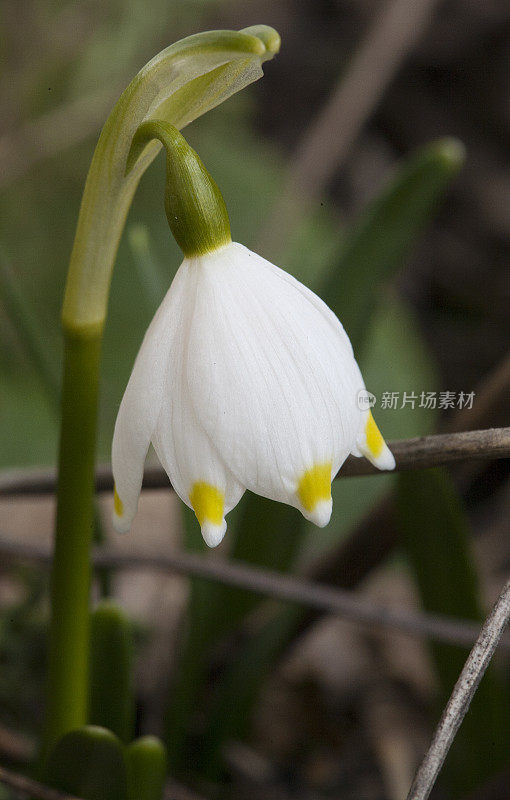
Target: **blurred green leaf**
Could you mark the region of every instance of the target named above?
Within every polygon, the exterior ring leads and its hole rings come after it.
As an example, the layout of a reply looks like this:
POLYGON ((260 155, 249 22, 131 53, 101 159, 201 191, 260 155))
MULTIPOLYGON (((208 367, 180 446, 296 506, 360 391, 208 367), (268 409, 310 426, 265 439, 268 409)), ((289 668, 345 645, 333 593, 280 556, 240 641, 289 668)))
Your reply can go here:
POLYGON ((0 249, 0 294, 2 303, 15 330, 34 367, 44 389, 53 403, 54 407, 58 409, 60 390, 60 382, 56 365, 52 358, 53 353, 47 346, 44 339, 41 335, 41 326, 36 316, 35 310, 31 306, 19 285, 4 253, 0 249))
POLYGON ((435 361, 421 332, 418 322, 410 306, 393 292, 387 292, 380 306, 372 317, 361 351, 360 363, 367 388, 377 397, 373 411, 386 439, 405 438, 430 434, 435 430, 438 414, 437 409, 424 405, 420 399, 421 392, 434 392, 439 384, 435 361), (383 403, 384 392, 395 392, 399 395, 396 407, 389 407, 383 403))
MULTIPOLYGON (((125 82, 126 75, 131 74, 136 67, 136 63, 145 63, 150 54, 147 50, 147 43, 161 37, 161 31, 168 31, 173 21, 172 31, 175 31, 175 4, 171 7, 166 0, 151 0, 151 14, 147 13, 146 6, 137 0, 123 0, 123 3, 109 3, 104 5, 100 22, 92 28, 90 39, 75 72, 71 77, 71 87, 73 94, 80 95, 97 86, 98 74, 102 75, 105 83, 113 84, 125 82)), ((195 30, 200 28, 200 23, 197 19, 195 30)), ((199 18, 199 8, 196 14, 199 18)))
POLYGON ((0 466, 22 466, 31 461, 45 461, 40 455, 54 447, 57 427, 59 395, 60 391, 56 355, 54 349, 43 334, 42 320, 38 318, 38 309, 32 300, 27 297, 21 278, 11 266, 5 253, 0 250, 0 300, 6 317, 13 331, 14 346, 7 347, 1 355, 14 362, 15 369, 4 369, 0 382, 0 404, 2 408, 2 423, 0 442, 0 466), (23 356, 28 356, 29 370, 23 356), (13 431, 20 434, 13 436, 13 431))
POLYGON ((101 726, 110 730, 124 743, 130 742, 134 733, 134 698, 132 681, 133 659, 133 647, 132 626, 124 611, 113 601, 102 601, 91 615, 91 656, 90 679, 90 701, 89 720, 92 725, 101 726))
MULTIPOLYGON (((397 481, 397 497, 402 543, 415 577, 424 609, 433 614, 443 614, 481 622, 485 616, 480 599, 480 589, 475 562, 471 551, 469 526, 458 494, 448 472, 444 468, 399 474, 397 481)), ((454 797, 464 797, 510 763, 510 709, 508 693, 492 665, 485 674, 454 743, 445 768, 445 776, 454 797)), ((443 708, 463 667, 467 654, 465 649, 435 642, 431 647, 439 682, 438 712, 443 708)))
POLYGON ((194 769, 209 780, 218 781, 223 771, 223 761, 221 757, 221 751, 225 742, 244 737, 250 728, 253 708, 258 697, 262 685, 295 634, 304 616, 303 608, 293 605, 279 606, 272 604, 268 608, 268 618, 255 636, 250 637, 228 666, 217 688, 208 722, 206 734, 203 738, 194 769))
MULTIPOLYGON (((213 625, 194 625, 189 622, 198 619, 202 610, 207 608, 207 601, 214 602, 214 597, 210 595, 210 585, 201 579, 191 579, 186 626, 182 636, 182 642, 177 674, 171 684, 165 720, 165 740, 170 772, 174 771, 182 756, 184 743, 197 690, 204 680, 207 663, 206 653, 216 634, 213 625)), ((205 546, 197 522, 191 509, 183 505, 181 518, 184 532, 185 550, 195 552, 204 552, 205 546)), ((209 621, 208 613, 205 622, 209 621)))
POLYGON ((127 795, 129 800, 162 800, 164 788, 166 776, 166 749, 160 740, 152 736, 145 736, 131 743, 125 750, 128 790, 127 795))
MULTIPOLYGON (((198 693, 205 686, 212 649, 219 639, 231 632, 260 599, 250 592, 215 584, 201 579, 192 579, 190 597, 187 611, 188 623, 185 631, 177 676, 171 687, 166 722, 166 740, 171 768, 177 769, 185 751, 186 732, 193 726, 192 721, 198 693)), ((290 515, 290 525, 288 510, 284 505, 278 504, 276 518, 274 504, 267 500, 261 503, 262 514, 255 518, 247 516, 241 511, 241 523, 246 525, 246 534, 240 543, 245 549, 242 556, 235 547, 233 554, 234 559, 250 561, 260 551, 260 538, 264 538, 268 552, 267 565, 271 564, 271 559, 288 558, 288 567, 294 553, 292 543, 298 512, 290 515)), ((205 548, 194 513, 185 507, 183 514, 186 550, 202 552, 205 548)), ((195 759, 199 745, 193 744, 195 759)), ((232 514, 228 524, 232 526, 232 514)))
MULTIPOLYGON (((52 411, 52 417, 55 422, 59 418, 60 398, 60 382, 53 351, 43 334, 41 323, 9 266, 4 253, 0 250, 0 295, 9 318, 33 366, 41 387, 49 402, 45 405, 52 411)), ((94 538, 97 543, 102 543, 105 539, 100 510, 96 502, 94 520, 94 538)), ((99 573, 102 593, 109 594, 109 569, 102 569, 99 573)), ((35 416, 40 428, 44 431, 46 427, 45 414, 35 416)), ((24 402, 20 409, 26 416, 24 422, 33 415, 26 414, 27 410, 24 402)), ((10 465, 16 464, 16 459, 7 457, 6 463, 10 465)), ((39 394, 31 394, 31 402, 37 401, 39 394)), ((26 452, 22 452, 22 464, 26 463, 26 452)), ((11 430, 9 425, 9 439, 11 430)))
POLYGON ((365 327, 381 295, 382 288, 402 266, 430 219, 438 209, 439 203, 464 162, 464 148, 457 139, 445 139, 434 142, 419 150, 406 161, 388 185, 367 208, 346 239, 335 269, 330 272, 320 294, 340 318, 357 353, 363 339, 365 327))
POLYGON ((53 787, 84 800, 127 800, 126 770, 122 745, 118 739, 112 732, 100 727, 87 726, 64 735, 50 754, 46 769, 46 781, 53 787))
POLYGON ((40 700, 44 691, 44 668, 46 661, 47 620, 44 611, 44 601, 48 591, 47 576, 31 566, 21 566, 11 569, 10 579, 17 588, 19 595, 15 602, 4 602, 0 611, 0 661, 2 678, 0 682, 0 707, 2 711, 2 722, 12 728, 35 737, 40 733, 41 717, 40 700))
POLYGON ((0 464, 3 468, 24 467, 28 464, 42 465, 48 462, 56 451, 56 444, 58 433, 57 422, 53 405, 48 399, 45 390, 38 389, 37 382, 31 373, 20 369, 18 373, 10 372, 1 376, 0 385, 0 405, 2 409, 2 425, 0 429, 0 464))

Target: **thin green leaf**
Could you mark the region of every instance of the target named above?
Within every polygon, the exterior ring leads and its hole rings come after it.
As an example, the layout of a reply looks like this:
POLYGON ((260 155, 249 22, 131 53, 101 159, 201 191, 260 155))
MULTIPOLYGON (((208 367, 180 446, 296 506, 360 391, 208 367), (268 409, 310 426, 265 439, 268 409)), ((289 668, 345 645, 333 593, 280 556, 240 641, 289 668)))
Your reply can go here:
POLYGON ((146 736, 136 740, 125 749, 125 754, 128 788, 128 800, 162 800, 166 774, 166 749, 160 740, 152 736, 146 736))
MULTIPOLYGON (((166 739, 171 769, 178 770, 186 751, 186 736, 193 722, 194 711, 200 690, 206 684, 211 652, 218 641, 234 629, 259 600, 256 595, 239 589, 215 585, 200 579, 192 579, 188 611, 188 621, 176 680, 171 686, 166 723, 166 739)), ((234 551, 234 557, 253 561, 261 546, 256 537, 264 536, 268 554, 267 565, 271 565, 271 553, 279 558, 273 546, 281 546, 283 556, 290 558, 293 554, 292 545, 294 525, 298 521, 297 512, 289 520, 288 509, 279 503, 276 507, 279 517, 275 520, 275 505, 266 499, 261 505, 262 514, 256 518, 243 516, 247 536, 243 537, 241 544, 247 547, 245 551, 234 551)), ((198 524, 192 512, 186 508, 183 513, 186 549, 201 552, 204 548, 198 524)), ((194 760, 198 760, 197 744, 193 744, 194 760)))
POLYGON ((411 250, 438 207, 439 203, 464 162, 464 148, 457 139, 445 139, 434 142, 418 151, 406 161, 395 177, 367 208, 345 241, 335 269, 330 272, 322 288, 321 295, 341 320, 357 353, 363 339, 366 325, 381 295, 381 289, 402 267, 411 250))
POLYGON ((43 388, 52 402, 53 406, 56 412, 59 406, 60 384, 56 363, 51 359, 51 351, 45 338, 41 334, 41 330, 34 310, 27 301, 20 287, 4 253, 0 249, 0 294, 3 305, 35 369, 43 388))
POLYGON ((134 733, 134 701, 132 680, 133 660, 133 643, 131 623, 122 609, 111 601, 103 601, 94 611, 91 618, 91 658, 90 681, 90 703, 89 720, 91 724, 108 728, 124 743, 130 742, 134 733))
MULTIPOLYGON (((187 612, 187 624, 184 632, 177 675, 171 685, 167 711, 165 719, 165 743, 167 748, 169 769, 172 773, 177 772, 183 757, 185 742, 191 719, 198 689, 204 682, 207 672, 209 650, 216 638, 216 629, 214 623, 216 619, 216 597, 210 591, 209 582, 199 579, 192 579, 190 583, 190 594, 187 612), (201 619, 202 624, 195 624, 201 619)), ((192 511, 188 507, 182 506, 182 520, 186 550, 194 552, 203 552, 206 547, 201 535, 200 529, 192 511)))
POLYGON ((199 774, 210 780, 217 781, 223 772, 222 747, 226 741, 241 738, 247 734, 251 724, 252 711, 259 694, 261 686, 282 653, 295 634, 303 617, 303 609, 293 605, 278 605, 257 635, 250 638, 229 666, 218 688, 210 717, 208 721, 207 732, 201 741, 194 767, 199 774))
POLYGON ((127 800, 126 770, 122 745, 118 739, 111 731, 95 726, 88 726, 72 731, 61 738, 52 751, 48 760, 46 770, 46 781, 54 788, 84 800, 127 800))

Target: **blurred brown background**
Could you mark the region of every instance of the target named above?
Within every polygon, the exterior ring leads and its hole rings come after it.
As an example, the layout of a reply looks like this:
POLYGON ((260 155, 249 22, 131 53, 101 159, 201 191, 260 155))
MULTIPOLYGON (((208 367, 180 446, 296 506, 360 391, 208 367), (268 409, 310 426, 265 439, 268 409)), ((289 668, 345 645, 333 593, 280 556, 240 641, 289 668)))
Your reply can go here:
MULTIPOLYGON (((164 46, 191 33, 210 28, 240 28, 260 22, 274 26, 282 36, 282 52, 264 67, 265 78, 195 123, 185 132, 224 191, 235 237, 311 284, 332 265, 343 233, 414 148, 440 137, 456 136, 466 147, 466 163, 395 284, 416 315, 439 372, 437 389, 472 392, 495 370, 504 370, 501 398, 481 427, 508 424, 510 308, 510 3, 506 0, 277 0, 148 0, 3 0, 1 9, 0 266, 17 298, 0 297, 0 468, 54 464, 57 444, 60 359, 59 310, 82 189, 97 137, 110 107, 138 69, 164 46), (38 366, 19 324, 22 313, 40 347, 38 366)), ((233 780, 232 798, 397 800, 403 793, 431 730, 432 668, 424 647, 399 636, 367 635, 328 617, 293 646, 264 689, 249 746, 233 742, 226 757, 233 780)), ((163 171, 159 160, 143 179, 131 211, 116 266, 104 352, 98 459, 107 461, 117 407, 143 333, 181 258, 169 235, 163 209, 163 171), (147 266, 156 277, 147 291, 147 266)), ((5 680, 0 696, 0 751, 3 726, 34 735, 32 713, 40 714, 42 640, 40 613, 19 620, 9 609, 24 599, 26 575, 1 573, 0 594, 7 634, 0 642, 0 663, 5 680)), ((140 677, 152 676, 139 695, 148 723, 158 715, 161 684, 171 658, 165 648, 178 623, 186 592, 185 581, 144 574, 117 580, 116 594, 142 624, 153 623, 153 637, 144 649, 140 677)), ((508 461, 498 461, 464 478, 464 494, 474 531, 473 546, 487 600, 494 595, 510 562, 508 461)), ((0 501, 0 533, 49 543, 53 509, 51 502, 0 501)), ((145 494, 131 541, 157 547, 178 546, 178 531, 168 537, 167 520, 174 512, 174 497, 145 494)), ((373 602, 417 605, 416 590, 398 559, 375 571, 362 586, 373 602)), ((429 432, 393 422, 388 416, 388 437, 429 432)), ((472 800, 508 800, 501 786, 472 796, 472 800)), ((398 361, 398 353, 387 353, 388 362, 398 361)))

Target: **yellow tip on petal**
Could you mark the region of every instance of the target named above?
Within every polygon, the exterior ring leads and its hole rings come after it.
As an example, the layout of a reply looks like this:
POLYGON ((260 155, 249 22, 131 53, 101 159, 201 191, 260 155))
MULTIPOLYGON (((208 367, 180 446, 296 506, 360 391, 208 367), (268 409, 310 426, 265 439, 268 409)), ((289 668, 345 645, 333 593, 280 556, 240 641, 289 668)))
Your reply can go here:
POLYGON ((369 412, 365 425, 364 436, 364 441, 358 444, 361 451, 365 457, 379 469, 384 470, 393 470, 395 467, 395 460, 391 452, 387 446, 376 424, 371 412, 369 412))
POLYGON ((201 528, 203 536, 207 544, 211 547, 217 546, 221 541, 224 535, 226 528, 226 524, 223 517, 224 503, 224 494, 217 488, 205 482, 196 482, 193 485, 189 495, 189 499, 201 528))
POLYGON ((366 440, 367 446, 374 458, 376 458, 381 454, 384 448, 385 444, 384 440, 376 424, 371 412, 369 411, 368 417, 366 422, 365 429, 366 440))
POLYGON ((115 529, 118 533, 127 533, 130 529, 132 521, 132 517, 126 517, 125 512, 124 505, 119 495, 115 486, 114 487, 114 508, 112 516, 112 522, 115 529))
POLYGON ((118 494, 115 485, 114 488, 114 511, 117 516, 122 517, 124 513, 124 508, 123 503, 118 494))
POLYGON ((319 505, 323 510, 327 504, 331 505, 331 461, 323 464, 317 464, 305 471, 299 481, 297 491, 297 496, 302 507, 309 514, 313 514, 319 505))

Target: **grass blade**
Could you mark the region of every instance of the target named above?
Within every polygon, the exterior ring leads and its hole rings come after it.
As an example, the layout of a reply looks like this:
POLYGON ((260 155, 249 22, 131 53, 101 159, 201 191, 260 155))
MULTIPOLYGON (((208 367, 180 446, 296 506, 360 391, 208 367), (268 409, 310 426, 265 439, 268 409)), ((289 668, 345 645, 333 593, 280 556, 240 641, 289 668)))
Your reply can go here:
POLYGON ((166 776, 166 753, 163 744, 154 736, 145 736, 135 741, 125 748, 125 755, 127 775, 128 800, 162 800, 164 788, 166 776))
POLYGON ((352 231, 346 238, 335 270, 330 271, 320 294, 340 318, 351 339, 355 352, 361 346, 366 325, 381 295, 381 289, 402 267, 430 219, 436 213, 441 199, 464 162, 464 148, 457 139, 445 139, 434 142, 419 150, 406 161, 389 184, 366 209, 352 231))
POLYGON ((92 725, 96 725, 109 729, 125 744, 130 742, 134 734, 134 701, 132 680, 133 658, 133 644, 131 623, 121 608, 111 601, 103 601, 95 610, 91 618, 91 658, 90 681, 90 701, 89 720, 92 725))

